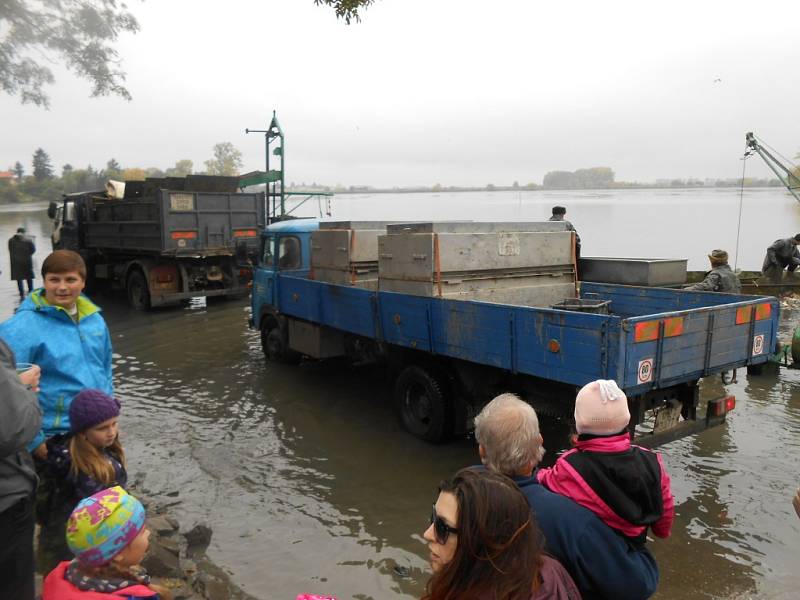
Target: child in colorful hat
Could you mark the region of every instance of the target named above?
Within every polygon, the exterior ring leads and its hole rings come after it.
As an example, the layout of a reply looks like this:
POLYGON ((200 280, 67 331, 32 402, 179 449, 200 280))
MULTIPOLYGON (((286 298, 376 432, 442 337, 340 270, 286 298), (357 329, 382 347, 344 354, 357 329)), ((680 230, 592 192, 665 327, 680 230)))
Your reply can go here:
POLYGON ((631 436, 628 430, 630 415, 625 394, 613 380, 598 380, 585 385, 576 396, 574 415, 577 433, 576 447, 560 456, 552 468, 540 469, 537 473, 538 481, 552 491, 570 498, 598 515, 604 522, 630 541, 635 548, 643 549, 649 527, 656 536, 664 538, 670 536, 674 513, 674 499, 671 491, 670 480, 659 454, 631 444, 631 436))
POLYGON ((122 596, 129 600, 170 600, 171 596, 167 590, 150 583, 150 578, 140 564, 148 547, 149 531, 145 526, 145 512, 141 503, 121 487, 117 486, 97 493, 81 501, 75 508, 69 518, 66 535, 67 544, 75 557, 72 561, 63 561, 44 579, 42 600, 100 600, 104 598, 119 600, 122 596))

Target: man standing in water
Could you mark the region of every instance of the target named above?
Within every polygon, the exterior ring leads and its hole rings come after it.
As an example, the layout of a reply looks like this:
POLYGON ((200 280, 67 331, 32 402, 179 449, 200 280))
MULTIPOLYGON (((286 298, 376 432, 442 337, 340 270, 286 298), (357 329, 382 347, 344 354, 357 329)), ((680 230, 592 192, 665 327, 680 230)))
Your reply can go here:
POLYGON ((741 284, 738 278, 728 264, 728 254, 725 250, 715 249, 708 256, 711 266, 711 270, 707 272, 703 281, 687 287, 686 290, 732 293, 741 293, 741 284))
POLYGON ((552 206, 552 215, 549 219, 549 221, 559 221, 565 223, 568 231, 574 232, 575 236, 575 249, 576 271, 576 279, 578 275, 577 270, 579 264, 581 249, 581 240, 579 235, 571 222, 565 219, 566 213, 566 208, 562 206, 552 206))
POLYGON ((769 278, 774 283, 780 283, 785 268, 792 274, 800 264, 800 252, 797 247, 800 242, 800 233, 791 238, 781 239, 775 241, 772 245, 768 247, 762 268, 762 275, 769 278))
POLYGON ((24 292, 23 283, 27 282, 27 290, 29 294, 32 291, 34 274, 33 273, 33 255, 36 249, 33 240, 29 237, 25 235, 26 231, 23 227, 19 227, 15 235, 8 240, 8 245, 10 265, 10 273, 11 279, 17 282, 20 298, 24 298, 24 292))

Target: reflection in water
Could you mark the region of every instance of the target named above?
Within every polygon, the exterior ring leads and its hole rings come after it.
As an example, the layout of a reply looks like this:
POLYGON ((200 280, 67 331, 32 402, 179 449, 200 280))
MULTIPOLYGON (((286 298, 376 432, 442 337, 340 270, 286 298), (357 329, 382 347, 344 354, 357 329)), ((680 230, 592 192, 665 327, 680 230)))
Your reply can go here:
MULTIPOLYGON (((122 425, 132 480, 172 507, 185 529, 202 519, 215 530, 210 553, 249 591, 269 589, 271 598, 289 598, 302 591, 336 593, 340 598, 418 598, 427 576, 422 534, 439 479, 477 460, 473 441, 432 447, 409 436, 398 426, 390 407, 390 384, 381 370, 350 370, 334 364, 272 365, 264 362, 257 334, 246 329, 247 303, 193 301, 189 306, 139 314, 127 309, 121 295, 96 296, 110 326, 115 350, 115 384, 123 402, 122 425), (408 570, 408 578, 394 574, 396 565, 408 570)), ((800 454, 800 371, 781 370, 780 374, 748 378, 741 369, 738 383, 723 387, 718 377, 703 382, 706 397, 733 391, 739 404, 726 426, 663 447, 678 509, 671 539, 650 542, 663 573, 657 598, 793 598, 800 526, 789 501, 800 477, 796 471, 800 454)), ((0 247, 20 224, 37 237, 39 265, 49 249, 49 228, 42 205, 34 211, 16 212, 0 206, 0 247)), ((3 253, 0 289, 0 318, 8 317, 18 304, 16 286, 7 279, 7 259, 3 253)), ((566 424, 543 423, 549 461, 566 441, 566 424)), ((611 193, 601 198, 581 197, 584 208, 594 201, 625 207, 613 213, 620 220, 631 216, 630 198, 611 193)), ((528 219, 561 197, 540 197, 535 205, 520 208, 528 219)), ((355 212, 360 208, 358 196, 342 201, 355 212)), ((795 323, 798 314, 787 314, 785 323, 795 323)), ((786 324, 781 337, 790 338, 791 326, 786 324)), ((607 253, 631 254, 622 246, 607 253)), ((404 198, 403 210, 411 210, 413 202, 404 198)), ((586 222, 580 233, 593 237, 586 222)), ((768 242, 779 235, 769 228, 768 242)), ((577 225, 580 211, 570 210, 577 225)))

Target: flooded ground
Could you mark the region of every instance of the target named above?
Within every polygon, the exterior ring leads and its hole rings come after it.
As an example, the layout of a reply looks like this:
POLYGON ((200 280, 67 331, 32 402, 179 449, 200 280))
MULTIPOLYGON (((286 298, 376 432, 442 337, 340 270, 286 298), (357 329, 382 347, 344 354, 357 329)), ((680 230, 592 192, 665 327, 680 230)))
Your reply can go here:
MULTIPOLYGON (((478 460, 473 441, 435 447, 412 438, 398 426, 389 405, 391 387, 381 370, 347 370, 324 363, 285 367, 264 362, 257 334, 247 329, 249 309, 245 301, 194 302, 189 306, 141 314, 128 309, 121 296, 102 294, 94 298, 103 306, 115 348, 115 383, 124 403, 122 425, 132 479, 170 503, 185 529, 202 520, 215 530, 209 555, 228 570, 242 587, 259 598, 292 598, 299 592, 329 593, 344 598, 402 599, 419 597, 427 575, 422 534, 439 479, 478 460)), ((800 524, 790 504, 800 479, 800 371, 784 369, 777 375, 749 377, 740 369, 738 383, 723 388, 737 395, 737 407, 727 425, 662 447, 676 497, 677 513, 672 538, 651 542, 662 572, 658 599, 795 598, 800 578, 796 568, 800 539, 800 524)), ((659 191, 621 193, 495 194, 493 201, 472 194, 347 196, 334 198, 334 218, 437 218, 536 219, 553 203, 566 204, 590 254, 685 256, 699 269, 709 249, 735 243, 738 191, 659 191), (718 212, 723 224, 710 228, 718 212)), ((800 231, 800 207, 776 190, 747 191, 739 267, 758 267, 771 240, 800 231)), ((37 236, 39 264, 50 248, 44 206, 17 209, 0 206, 0 240, 6 240, 20 224, 37 236)), ((18 303, 16 287, 9 279, 4 241, 0 261, 0 319, 10 315, 18 303)), ((545 426, 546 447, 553 449, 565 442, 565 431, 545 426)), ((781 338, 788 339, 800 313, 785 311, 781 338)), ((719 377, 703 383, 705 396, 723 393, 719 377)))

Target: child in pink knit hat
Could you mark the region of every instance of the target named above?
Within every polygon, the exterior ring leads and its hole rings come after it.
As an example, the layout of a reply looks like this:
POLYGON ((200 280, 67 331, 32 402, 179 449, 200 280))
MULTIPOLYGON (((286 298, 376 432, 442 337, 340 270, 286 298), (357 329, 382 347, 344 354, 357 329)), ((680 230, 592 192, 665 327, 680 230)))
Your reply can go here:
POLYGON ((630 417, 626 396, 613 380, 597 380, 586 385, 578 393, 575 404, 575 417, 577 436, 576 447, 560 456, 552 468, 540 469, 537 474, 539 482, 554 492, 568 497, 596 514, 637 548, 644 548, 648 527, 656 536, 664 538, 670 536, 674 513, 674 501, 670 487, 670 480, 659 454, 631 444, 631 436, 627 429, 630 417))

